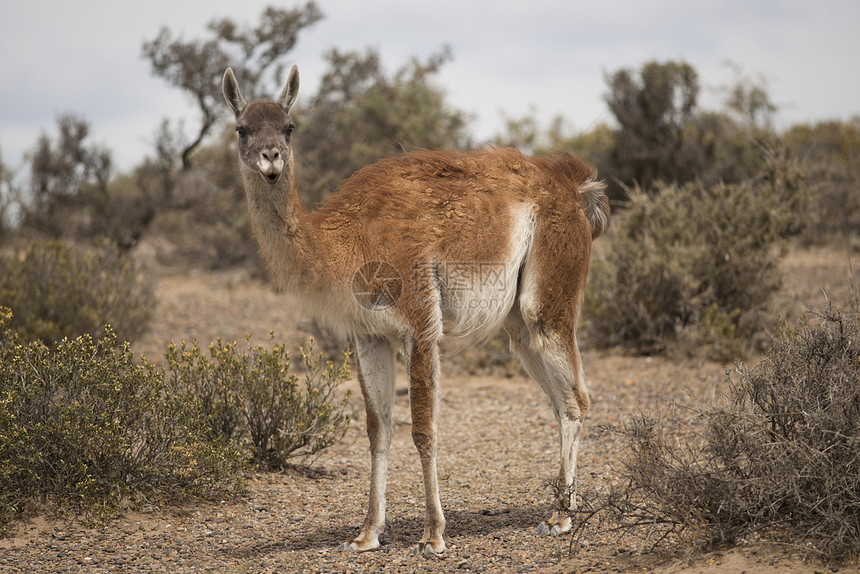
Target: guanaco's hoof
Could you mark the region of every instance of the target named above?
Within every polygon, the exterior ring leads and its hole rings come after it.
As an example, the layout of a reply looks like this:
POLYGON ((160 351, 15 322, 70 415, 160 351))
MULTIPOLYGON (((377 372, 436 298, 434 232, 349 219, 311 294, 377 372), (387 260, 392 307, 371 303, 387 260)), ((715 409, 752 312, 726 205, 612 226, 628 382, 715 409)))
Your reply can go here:
POLYGON ((445 555, 445 548, 437 552, 432 544, 422 542, 413 547, 409 554, 416 557, 422 555, 426 558, 437 558, 445 555))
POLYGON ((571 520, 568 518, 558 522, 552 519, 548 521, 543 521, 537 525, 538 536, 558 536, 571 530, 571 520))

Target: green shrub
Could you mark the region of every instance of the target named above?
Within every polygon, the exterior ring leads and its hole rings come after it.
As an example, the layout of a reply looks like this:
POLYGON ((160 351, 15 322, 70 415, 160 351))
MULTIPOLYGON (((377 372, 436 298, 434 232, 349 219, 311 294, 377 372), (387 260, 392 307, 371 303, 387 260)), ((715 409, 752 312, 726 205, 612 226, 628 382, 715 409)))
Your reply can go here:
POLYGON ((290 458, 312 455, 340 440, 346 431, 350 418, 345 411, 349 394, 338 401, 336 395, 338 385, 350 377, 347 356, 340 365, 322 361, 322 354, 314 354, 312 338, 307 348, 300 348, 302 375, 291 374, 291 357, 285 346, 271 341, 271 347, 255 346, 243 352, 235 342, 215 341, 205 353, 196 342, 190 346, 171 344, 166 355, 169 383, 176 392, 190 396, 199 402, 211 439, 230 441, 246 452, 251 460, 262 468, 282 468, 290 458))
POLYGON ((62 241, 41 242, 35 241, 30 244, 22 257, 7 254, 0 257, 0 304, 11 308, 14 312, 12 325, 26 340, 39 340, 49 345, 54 344, 64 337, 73 338, 85 333, 96 339, 102 335, 105 325, 110 325, 112 331, 121 341, 133 341, 146 329, 152 317, 155 301, 152 287, 129 260, 123 257, 116 248, 107 246, 97 250, 80 249, 62 241))
POLYGON ((128 344, 118 345, 116 336, 109 327, 96 342, 88 333, 71 340, 65 339, 51 349, 38 341, 23 343, 8 327, 12 316, 8 309, 0 308, 0 529, 42 500, 56 504, 59 508, 100 518, 119 512, 124 505, 213 494, 233 487, 241 467, 236 453, 224 444, 207 439, 197 405, 187 398, 164 392, 164 373, 152 364, 136 362, 128 344))
POLYGON ((705 429, 698 437, 671 427, 674 413, 636 417, 625 429, 632 450, 624 471, 629 481, 629 499, 639 503, 615 507, 628 517, 650 513, 650 524, 671 528, 700 543, 731 543, 742 537, 762 536, 790 542, 831 561, 856 558, 860 543, 860 327, 857 307, 849 314, 828 306, 815 322, 805 325, 773 346, 764 359, 751 369, 741 365, 728 380, 726 399, 697 411, 696 419, 681 426, 705 429))
POLYGON ((615 217, 604 256, 594 258, 585 300, 586 329, 596 346, 626 345, 642 352, 668 352, 708 345, 718 358, 731 358, 744 351, 768 325, 767 302, 780 284, 778 262, 780 239, 801 226, 797 214, 801 194, 793 191, 785 181, 769 177, 762 181, 706 187, 700 184, 655 187, 651 192, 634 189, 624 211, 615 217), (793 204, 784 199, 791 190, 793 204))
POLYGON ((311 345, 300 351, 301 373, 291 373, 290 357, 284 345, 259 346, 240 352, 236 343, 216 342, 205 355, 197 345, 168 347, 166 368, 134 357, 128 343, 119 344, 115 333, 107 326, 98 341, 87 334, 48 347, 40 341, 25 342, 10 327, 14 319, 10 309, 0 306, 0 531, 42 502, 92 518, 106 518, 129 506, 218 494, 235 489, 248 459, 263 467, 284 466, 289 458, 317 453, 343 437, 350 419, 345 410, 348 395, 338 402, 335 397, 338 384, 349 377, 348 362, 323 364, 311 345))

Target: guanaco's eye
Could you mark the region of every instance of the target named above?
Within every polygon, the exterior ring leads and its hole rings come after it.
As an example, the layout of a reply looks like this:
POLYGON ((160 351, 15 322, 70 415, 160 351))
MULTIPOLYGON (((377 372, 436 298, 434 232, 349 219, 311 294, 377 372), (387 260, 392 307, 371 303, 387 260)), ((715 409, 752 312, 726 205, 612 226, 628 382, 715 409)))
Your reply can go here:
POLYGON ((236 126, 235 130, 238 134, 241 137, 245 137, 247 134, 247 130, 248 129, 243 126, 236 126))

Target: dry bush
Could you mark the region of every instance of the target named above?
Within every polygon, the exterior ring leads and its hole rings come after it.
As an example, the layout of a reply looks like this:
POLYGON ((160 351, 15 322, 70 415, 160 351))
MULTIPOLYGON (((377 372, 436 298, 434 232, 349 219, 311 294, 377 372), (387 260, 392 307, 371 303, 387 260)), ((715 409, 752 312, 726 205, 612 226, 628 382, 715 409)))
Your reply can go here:
POLYGON ((839 561, 856 557, 860 543, 860 364, 860 319, 857 304, 851 312, 842 312, 830 303, 818 317, 775 345, 760 363, 751 369, 741 364, 727 380, 727 396, 716 404, 697 411, 691 423, 679 424, 678 412, 636 417, 621 431, 629 441, 630 453, 622 473, 629 482, 625 489, 618 490, 597 506, 613 511, 622 528, 648 527, 651 532, 678 533, 694 543, 712 545, 756 536, 790 543, 823 559, 839 561))
POLYGON ((499 330, 491 339, 482 345, 464 347, 460 341, 443 341, 440 351, 447 365, 450 365, 454 372, 463 373, 473 376, 478 375, 489 375, 508 378, 526 375, 520 362, 511 350, 509 335, 503 330, 499 330))
POLYGON ((590 341, 599 346, 629 345, 641 352, 669 352, 673 346, 700 341, 725 348, 728 354, 741 349, 737 339, 750 336, 763 328, 763 306, 780 284, 774 235, 770 230, 768 208, 757 201, 751 185, 704 187, 696 185, 663 187, 658 193, 633 192, 625 212, 617 219, 605 257, 594 259, 585 301, 585 319, 590 341))
POLYGON ((196 153, 196 165, 193 170, 175 174, 170 205, 161 211, 152 223, 148 238, 157 245, 156 260, 165 267, 220 269, 243 266, 255 269, 261 267, 258 249, 251 232, 248 212, 240 185, 236 180, 234 155, 223 152, 220 148, 228 149, 226 143, 217 147, 205 148, 196 153))
POLYGON ((837 240, 845 240, 856 249, 860 244, 860 196, 857 192, 860 176, 860 115, 846 122, 825 121, 813 125, 803 124, 793 126, 782 135, 783 143, 793 154, 802 159, 803 167, 810 181, 815 182, 815 202, 811 204, 812 223, 801 239, 808 244, 819 245, 837 240))
POLYGON ((803 225, 805 195, 800 175, 790 159, 775 153, 768 153, 766 170, 756 179, 736 184, 707 186, 697 183, 681 186, 660 184, 650 191, 634 189, 624 211, 617 215, 609 232, 605 255, 593 258, 591 274, 586 292, 584 310, 585 326, 590 342, 600 347, 625 346, 647 353, 691 352, 705 345, 714 358, 733 359, 764 341, 763 334, 771 322, 767 304, 782 282, 778 268, 782 239, 799 231, 803 225))
POLYGON ((147 329, 154 311, 155 301, 153 288, 136 267, 113 246, 105 246, 99 249, 85 249, 60 241, 43 242, 34 240, 21 256, 11 253, 0 256, 0 304, 11 308, 14 314, 12 326, 27 340, 37 339, 47 344, 54 344, 64 337, 73 338, 84 333, 96 338, 102 335, 105 325, 109 325, 121 341, 133 341, 147 329))

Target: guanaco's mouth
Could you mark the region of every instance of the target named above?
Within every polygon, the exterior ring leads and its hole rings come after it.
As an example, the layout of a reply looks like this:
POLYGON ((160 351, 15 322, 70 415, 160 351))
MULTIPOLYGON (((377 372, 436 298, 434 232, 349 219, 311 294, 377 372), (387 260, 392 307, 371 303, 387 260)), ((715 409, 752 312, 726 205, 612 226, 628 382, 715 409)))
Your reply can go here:
POLYGON ((285 165, 282 153, 275 149, 261 151, 256 165, 261 175, 268 184, 273 185, 277 183, 284 171, 285 165))
POLYGON ((261 174, 266 182, 272 185, 276 184, 279 180, 281 176, 281 173, 277 173, 263 174, 261 171, 261 174))

